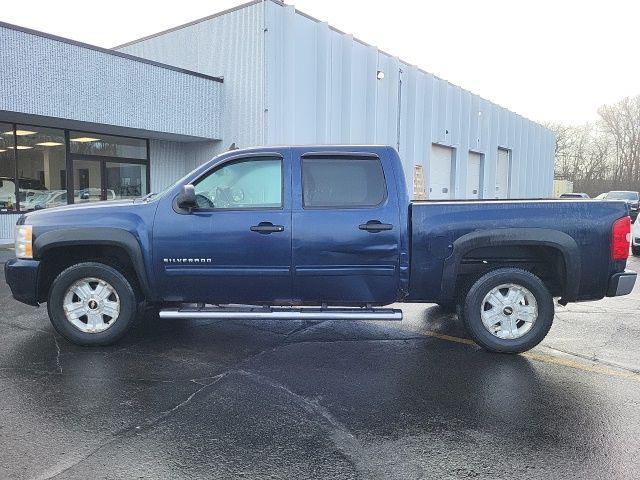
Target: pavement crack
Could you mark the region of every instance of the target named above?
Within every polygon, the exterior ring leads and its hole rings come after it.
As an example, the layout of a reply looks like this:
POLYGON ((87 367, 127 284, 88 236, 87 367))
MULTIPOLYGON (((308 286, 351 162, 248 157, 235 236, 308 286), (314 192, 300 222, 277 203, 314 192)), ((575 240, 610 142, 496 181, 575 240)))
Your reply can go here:
POLYGON ((251 379, 257 383, 282 391, 294 400, 296 404, 311 415, 322 418, 334 445, 364 478, 379 478, 383 477, 372 464, 374 463, 368 454, 360 440, 325 407, 320 404, 318 400, 309 398, 293 391, 286 385, 264 375, 240 369, 233 372, 251 379))
POLYGON ((224 372, 213 377, 211 382, 205 384, 201 384, 192 380, 192 382, 202 386, 190 394, 187 398, 168 410, 163 412, 156 417, 140 426, 136 426, 134 430, 139 431, 148 428, 156 424, 160 421, 170 416, 190 403, 199 393, 215 384, 228 375, 228 372, 224 372))
POLYGON ((193 392, 184 400, 173 407, 146 421, 139 425, 126 427, 114 433, 107 441, 103 442, 89 450, 79 458, 71 459, 66 463, 45 473, 37 478, 40 480, 49 480, 54 479, 89 459, 102 449, 109 446, 124 436, 132 436, 152 427, 161 421, 174 414, 187 405, 200 393, 207 388, 213 385, 226 376, 227 372, 214 377, 212 382, 204 385, 193 392))
POLYGON ((61 351, 59 343, 56 336, 52 335, 53 338, 55 343, 56 349, 56 363, 59 374, 63 373, 63 369, 61 365, 61 351))
POLYGON ((286 334, 284 339, 285 343, 289 338, 293 336, 325 322, 327 321, 325 320, 321 320, 323 321, 313 322, 308 322, 301 326, 295 328, 286 334))

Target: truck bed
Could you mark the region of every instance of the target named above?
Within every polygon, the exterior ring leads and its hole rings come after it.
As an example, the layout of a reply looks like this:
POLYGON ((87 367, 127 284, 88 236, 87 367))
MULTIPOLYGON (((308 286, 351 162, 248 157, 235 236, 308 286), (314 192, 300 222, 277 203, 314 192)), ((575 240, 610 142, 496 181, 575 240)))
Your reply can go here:
MULTIPOLYGON (((451 258, 457 245, 474 235, 486 234, 497 240, 501 229, 528 229, 523 233, 541 232, 541 246, 552 232, 570 237, 577 246, 580 280, 576 299, 601 298, 606 295, 607 285, 605 272, 610 274, 624 269, 624 265, 610 260, 609 252, 612 224, 629 213, 625 203, 582 200, 533 199, 529 200, 477 200, 413 201, 409 206, 411 250, 411 277, 409 299, 436 301, 441 300, 441 285, 428 280, 435 278, 443 278, 443 282, 447 281, 446 260, 451 258)), ((466 254, 467 259, 490 262, 491 258, 481 259, 472 254, 466 254)))

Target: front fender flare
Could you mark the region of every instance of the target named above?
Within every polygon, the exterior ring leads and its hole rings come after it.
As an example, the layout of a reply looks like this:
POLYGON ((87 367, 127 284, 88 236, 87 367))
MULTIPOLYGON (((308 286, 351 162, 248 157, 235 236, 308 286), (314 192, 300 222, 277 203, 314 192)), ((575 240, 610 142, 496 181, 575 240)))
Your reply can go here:
POLYGON ((580 287, 581 269, 580 250, 575 240, 567 234, 558 230, 535 228, 505 228, 503 229, 481 230, 472 232, 462 236, 453 242, 453 247, 451 255, 445 259, 442 277, 442 297, 450 300, 455 297, 457 274, 462 258, 469 252, 478 248, 500 246, 545 246, 555 248, 561 252, 564 259, 566 275, 563 300, 570 301, 575 301, 578 297, 580 287))
POLYGON ((85 245, 107 245, 121 247, 126 251, 130 258, 141 288, 147 300, 153 297, 146 272, 141 245, 134 235, 127 230, 109 227, 93 227, 91 228, 75 228, 60 230, 51 230, 38 235, 34 242, 34 257, 40 257, 50 249, 62 246, 85 245))

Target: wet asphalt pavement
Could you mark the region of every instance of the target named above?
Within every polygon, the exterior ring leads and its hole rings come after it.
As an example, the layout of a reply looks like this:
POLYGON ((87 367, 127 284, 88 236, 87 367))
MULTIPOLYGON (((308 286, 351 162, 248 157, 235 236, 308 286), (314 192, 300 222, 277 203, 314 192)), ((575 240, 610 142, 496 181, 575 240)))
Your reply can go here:
MULTIPOLYGON (((469 342, 457 319, 434 306, 407 305, 404 322, 269 322, 165 321, 146 317, 120 344, 106 348, 76 348, 54 333, 43 308, 36 309, 13 301, 0 273, 0 478, 119 479, 142 478, 537 478, 590 479, 639 478, 640 455, 640 287, 629 297, 558 308, 556 320, 545 344, 522 356, 488 354, 469 342)), ((640 261, 633 259, 630 268, 640 269, 640 261)))

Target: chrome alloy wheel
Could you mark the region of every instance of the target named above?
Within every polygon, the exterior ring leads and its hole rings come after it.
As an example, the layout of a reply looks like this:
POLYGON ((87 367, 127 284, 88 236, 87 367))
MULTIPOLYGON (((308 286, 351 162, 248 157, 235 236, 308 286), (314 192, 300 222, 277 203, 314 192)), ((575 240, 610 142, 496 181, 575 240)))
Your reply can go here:
POLYGON ((116 321, 120 312, 120 300, 114 287, 104 280, 96 278, 84 278, 75 282, 67 289, 63 301, 63 307, 66 318, 74 327, 85 333, 100 333, 111 327, 116 321))
POLYGON ((509 283, 500 285, 494 288, 485 296, 481 306, 481 318, 485 329, 495 336, 502 339, 518 339, 530 331, 538 317, 538 306, 534 295, 527 289, 520 285, 509 283))

